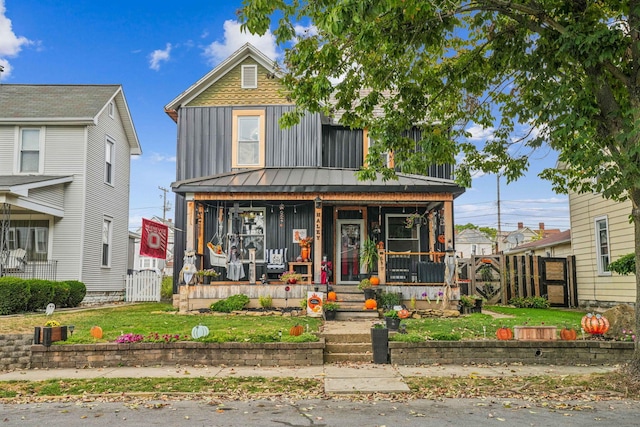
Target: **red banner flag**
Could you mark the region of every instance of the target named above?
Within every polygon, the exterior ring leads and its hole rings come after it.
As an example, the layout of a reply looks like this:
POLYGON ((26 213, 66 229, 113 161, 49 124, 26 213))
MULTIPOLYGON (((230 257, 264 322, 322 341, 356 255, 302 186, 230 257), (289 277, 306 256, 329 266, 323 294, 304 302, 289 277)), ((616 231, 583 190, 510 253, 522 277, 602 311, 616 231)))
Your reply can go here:
POLYGON ((148 220, 143 218, 142 221, 142 230, 140 250, 140 255, 156 258, 166 259, 166 255, 168 236, 168 228, 166 225, 148 220))

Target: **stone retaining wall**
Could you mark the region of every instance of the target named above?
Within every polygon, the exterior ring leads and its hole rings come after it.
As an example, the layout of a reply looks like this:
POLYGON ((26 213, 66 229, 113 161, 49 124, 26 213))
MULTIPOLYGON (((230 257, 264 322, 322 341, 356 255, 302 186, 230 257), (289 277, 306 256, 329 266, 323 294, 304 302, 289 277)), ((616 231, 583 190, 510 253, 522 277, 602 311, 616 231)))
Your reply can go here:
POLYGON ((633 342, 606 341, 520 341, 481 340, 477 341, 431 341, 416 343, 390 342, 389 347, 391 363, 401 365, 414 365, 438 363, 443 364, 460 364, 481 363, 485 364, 508 363, 563 365, 594 365, 626 363, 632 359, 634 348, 633 342))
POLYGON ((127 344, 109 343, 90 345, 55 345, 48 347, 37 345, 31 346, 31 368, 74 368, 97 367, 172 365, 180 364, 187 365, 270 366, 303 366, 323 364, 324 339, 318 342, 302 343, 207 343, 184 341, 168 343, 141 343, 127 344))
POLYGON ((31 356, 31 347, 33 343, 33 334, 0 334, 0 370, 24 369, 29 367, 31 356))

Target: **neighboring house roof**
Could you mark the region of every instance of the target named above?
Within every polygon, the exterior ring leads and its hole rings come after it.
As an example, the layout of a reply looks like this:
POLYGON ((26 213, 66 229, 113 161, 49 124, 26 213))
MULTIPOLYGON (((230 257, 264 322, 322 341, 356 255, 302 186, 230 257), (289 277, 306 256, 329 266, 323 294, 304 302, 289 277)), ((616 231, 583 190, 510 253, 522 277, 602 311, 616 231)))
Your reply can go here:
POLYGON ((21 195, 30 189, 44 187, 72 181, 74 177, 70 176, 56 176, 34 175, 0 175, 0 192, 6 192, 21 195))
POLYGON ((258 64, 271 71, 275 77, 281 77, 274 67, 275 61, 269 58, 248 42, 208 73, 175 98, 165 106, 165 111, 173 120, 177 122, 177 110, 183 105, 187 104, 195 98, 248 57, 252 57, 258 64))
POLYGON ((122 89, 121 85, 23 85, 1 84, 0 89, 0 124, 64 124, 87 125, 96 124, 98 117, 113 99, 117 107, 128 139, 132 154, 142 154, 137 134, 122 89))
POLYGON ((267 168, 247 170, 185 180, 172 183, 172 190, 177 193, 200 192, 222 193, 235 192, 291 192, 302 193, 325 192, 407 192, 451 193, 456 197, 464 193, 464 188, 448 180, 417 175, 398 174, 398 180, 390 180, 384 181, 379 178, 374 181, 358 181, 354 169, 299 167, 291 168, 267 168))
POLYGON ((547 237, 520 245, 510 250, 505 251, 505 253, 523 252, 524 251, 533 250, 539 248, 543 248, 556 246, 564 244, 571 243, 571 231, 569 230, 554 233, 547 237))
POLYGON ((456 234, 456 244, 493 244, 492 239, 484 233, 478 230, 474 229, 465 229, 456 234))

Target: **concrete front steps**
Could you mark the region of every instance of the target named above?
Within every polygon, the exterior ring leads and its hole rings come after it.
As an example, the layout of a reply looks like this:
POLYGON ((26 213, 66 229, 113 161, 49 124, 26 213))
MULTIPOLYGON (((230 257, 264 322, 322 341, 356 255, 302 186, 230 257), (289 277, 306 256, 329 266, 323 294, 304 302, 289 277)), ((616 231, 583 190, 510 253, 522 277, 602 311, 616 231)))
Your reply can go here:
POLYGON ((325 339, 324 363, 357 362, 372 362, 373 358, 371 339, 370 334, 358 333, 351 334, 346 333, 342 334, 331 334, 323 335, 325 339))
POLYGON ((364 310, 364 295, 363 291, 359 290, 356 284, 339 284, 337 285, 332 285, 332 288, 337 295, 338 303, 340 307, 337 311, 336 316, 336 320, 365 319, 369 319, 374 320, 378 318, 378 312, 375 310, 364 310))

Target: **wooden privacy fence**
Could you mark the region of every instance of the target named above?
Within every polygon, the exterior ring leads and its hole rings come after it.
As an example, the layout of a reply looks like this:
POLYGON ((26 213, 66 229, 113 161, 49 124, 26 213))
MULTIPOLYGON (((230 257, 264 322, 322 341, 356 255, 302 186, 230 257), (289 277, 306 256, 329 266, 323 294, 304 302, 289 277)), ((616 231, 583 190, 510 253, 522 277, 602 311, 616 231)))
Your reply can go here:
POLYGON ((125 301, 130 302, 154 301, 159 302, 161 299, 161 285, 162 279, 161 275, 153 271, 142 271, 140 272, 135 272, 126 276, 125 283, 125 301))
POLYGON ((547 298, 552 306, 577 307, 577 294, 575 264, 575 257, 571 256, 564 258, 552 258, 529 255, 487 255, 485 256, 474 256, 470 258, 458 260, 459 280, 463 293, 480 295, 486 299, 488 304, 507 304, 513 297, 521 297, 542 296, 547 298))

